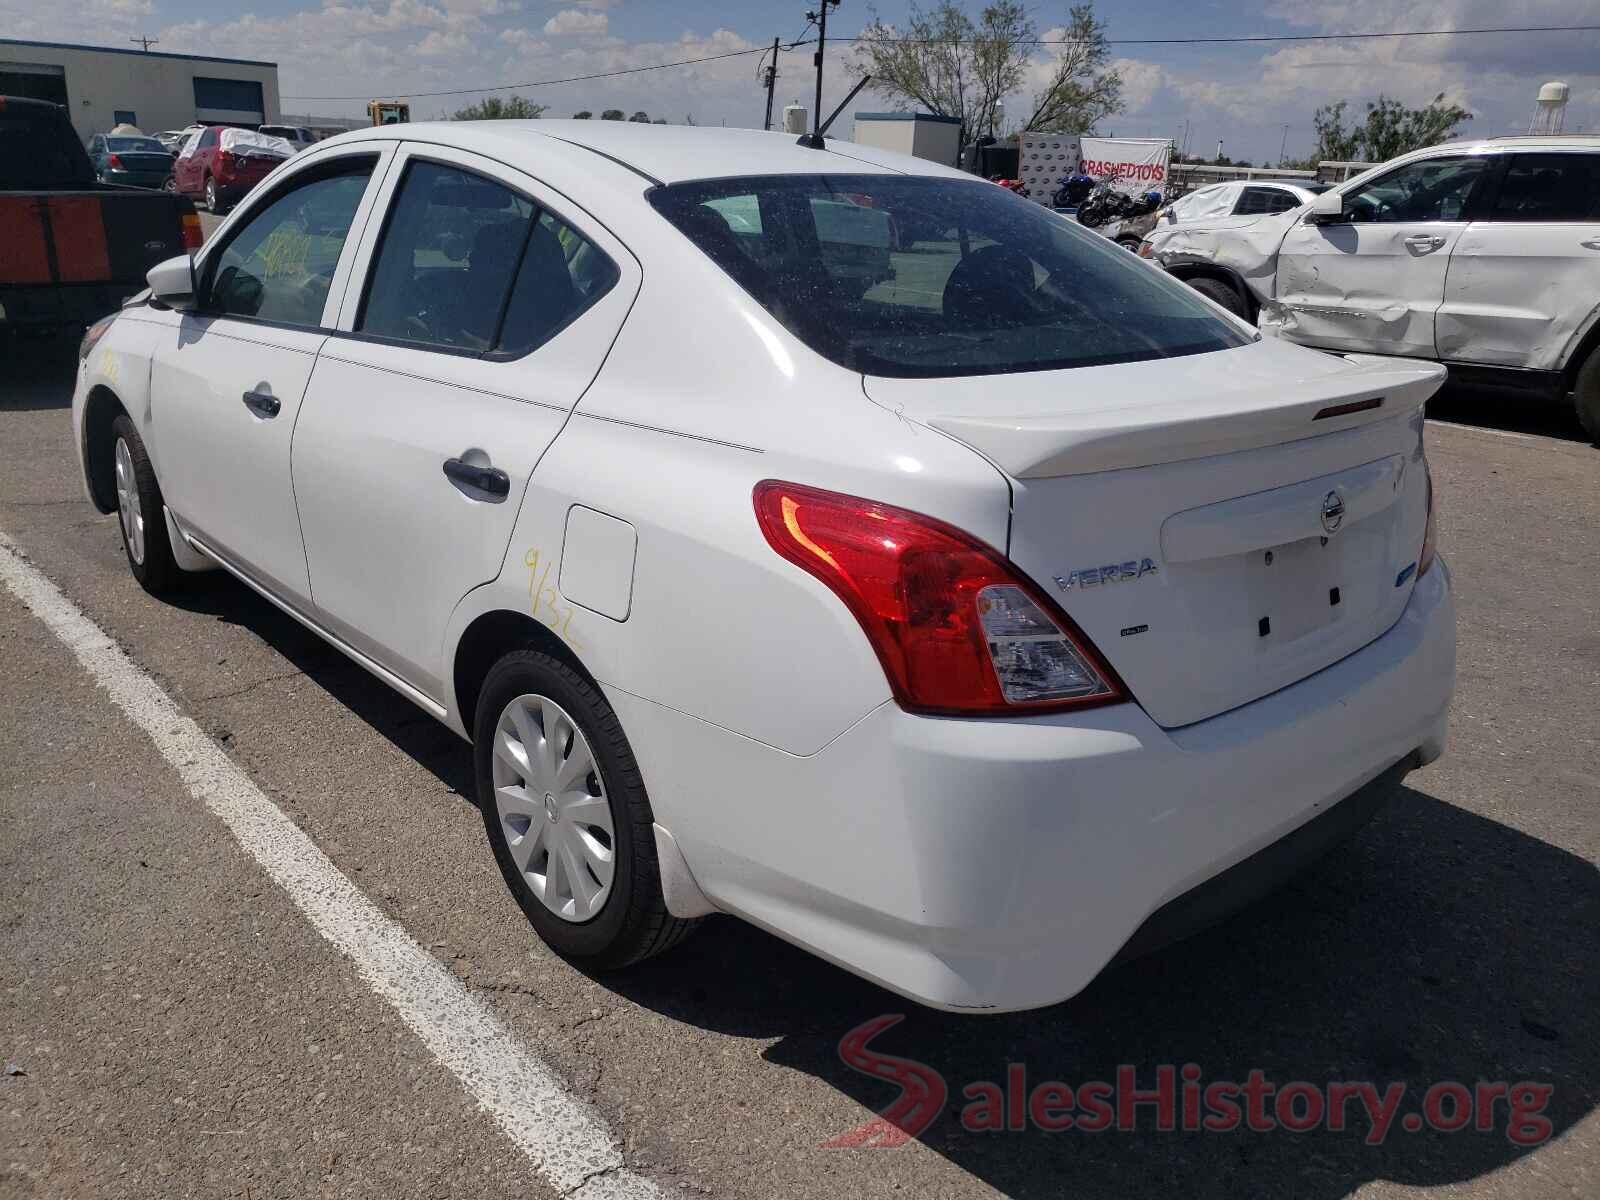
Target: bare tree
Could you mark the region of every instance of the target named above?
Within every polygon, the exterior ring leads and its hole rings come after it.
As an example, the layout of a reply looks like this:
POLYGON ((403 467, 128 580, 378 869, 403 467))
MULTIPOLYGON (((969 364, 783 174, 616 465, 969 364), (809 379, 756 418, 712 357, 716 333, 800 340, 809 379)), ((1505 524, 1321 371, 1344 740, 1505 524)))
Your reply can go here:
POLYGON ((1045 89, 1036 97, 1033 112, 1024 126, 1026 130, 1083 134, 1092 132, 1099 120, 1122 110, 1122 79, 1117 71, 1104 69, 1109 57, 1109 47, 1104 24, 1095 19, 1092 3, 1071 7, 1064 43, 1060 48, 1045 89))
MULTIPOLYGON (((904 29, 886 24, 876 15, 859 40, 853 64, 855 72, 873 75, 873 89, 890 96, 903 107, 919 107, 933 114, 958 117, 973 133, 987 132, 994 124, 997 102, 1023 85, 1039 51, 1037 25, 1021 0, 992 0, 974 21, 957 0, 942 0, 926 10, 913 2, 904 29)), ((1092 3, 1072 7, 1062 45, 1043 48, 1053 54, 1046 88, 1035 98, 1021 129, 1086 133, 1101 118, 1121 110, 1121 76, 1105 68, 1110 52, 1103 25, 1095 19, 1092 3)))

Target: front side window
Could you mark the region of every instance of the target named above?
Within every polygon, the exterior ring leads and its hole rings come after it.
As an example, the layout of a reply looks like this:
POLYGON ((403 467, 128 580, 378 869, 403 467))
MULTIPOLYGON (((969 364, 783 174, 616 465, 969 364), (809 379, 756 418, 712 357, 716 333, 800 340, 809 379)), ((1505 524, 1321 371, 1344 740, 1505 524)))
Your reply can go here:
POLYGON ((295 184, 255 212, 218 255, 211 276, 208 311, 213 315, 243 317, 297 326, 319 326, 337 264, 376 159, 366 156, 308 181, 295 184))
POLYGON ((651 190, 650 203, 800 339, 833 361, 862 373, 907 377, 1004 373, 1178 356, 1244 345, 1249 336, 1218 316, 1188 288, 1126 254, 1120 247, 1030 201, 981 181, 878 175, 763 176, 676 184, 651 190))
POLYGON ((617 278, 617 267, 593 244, 527 198, 501 184, 455 167, 419 160, 410 164, 395 196, 370 275, 357 330, 378 337, 468 353, 522 355, 550 338, 608 289, 617 278))
POLYGON ((1488 220, 1497 221, 1564 223, 1600 223, 1600 154, 1586 153, 1548 153, 1512 155, 1488 220))
POLYGON ((1421 222, 1465 220, 1469 202, 1487 174, 1488 159, 1481 157, 1471 157, 1426 159, 1403 166, 1345 195, 1345 209, 1351 220, 1359 222, 1421 222))

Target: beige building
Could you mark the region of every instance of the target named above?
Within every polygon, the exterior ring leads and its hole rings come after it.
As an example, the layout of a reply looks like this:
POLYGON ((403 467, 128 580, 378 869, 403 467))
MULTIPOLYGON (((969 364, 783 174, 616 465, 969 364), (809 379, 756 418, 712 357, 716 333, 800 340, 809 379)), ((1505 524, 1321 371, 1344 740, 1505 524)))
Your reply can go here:
POLYGON ((255 126, 279 121, 279 95, 276 63, 118 48, 0 39, 0 94, 47 100, 66 106, 76 131, 85 140, 120 123, 134 124, 146 133, 182 128, 196 122, 255 126))

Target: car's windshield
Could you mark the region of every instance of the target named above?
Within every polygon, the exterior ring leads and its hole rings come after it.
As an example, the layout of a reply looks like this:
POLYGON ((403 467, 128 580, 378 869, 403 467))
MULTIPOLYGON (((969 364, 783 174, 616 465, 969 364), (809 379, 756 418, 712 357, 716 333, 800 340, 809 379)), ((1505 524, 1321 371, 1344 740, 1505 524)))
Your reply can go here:
POLYGON ((984 181, 875 175, 742 177, 662 186, 650 191, 651 203, 800 339, 836 363, 870 374, 912 377, 1004 373, 1170 357, 1237 347, 1250 339, 1191 292, 1116 245, 1029 201, 984 181))
POLYGON ((152 153, 163 154, 168 153, 160 142, 153 138, 139 137, 107 137, 106 148, 111 153, 152 153))

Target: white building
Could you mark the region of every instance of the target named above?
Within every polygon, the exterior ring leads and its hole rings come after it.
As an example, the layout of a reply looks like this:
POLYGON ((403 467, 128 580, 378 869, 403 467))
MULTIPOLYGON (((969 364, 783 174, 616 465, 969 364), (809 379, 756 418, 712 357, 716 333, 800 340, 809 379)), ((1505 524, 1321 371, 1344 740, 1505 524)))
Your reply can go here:
POLYGON ((197 121, 254 127, 280 119, 276 63, 118 48, 0 39, 0 94, 47 100, 66 106, 76 131, 85 140, 122 122, 135 125, 147 133, 184 127, 197 121))
POLYGON ((857 144, 909 154, 948 166, 958 166, 960 151, 961 122, 958 118, 918 112, 855 113, 852 140, 857 144))

